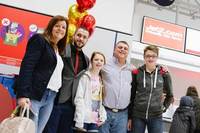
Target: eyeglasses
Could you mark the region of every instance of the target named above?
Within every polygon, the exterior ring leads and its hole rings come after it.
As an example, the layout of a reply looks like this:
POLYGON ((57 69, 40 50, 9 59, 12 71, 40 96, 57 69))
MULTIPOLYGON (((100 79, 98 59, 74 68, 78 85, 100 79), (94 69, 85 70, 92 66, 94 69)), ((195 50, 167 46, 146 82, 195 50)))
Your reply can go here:
POLYGON ((157 58, 157 55, 145 55, 145 58, 149 58, 147 59, 152 58, 154 59, 157 58))

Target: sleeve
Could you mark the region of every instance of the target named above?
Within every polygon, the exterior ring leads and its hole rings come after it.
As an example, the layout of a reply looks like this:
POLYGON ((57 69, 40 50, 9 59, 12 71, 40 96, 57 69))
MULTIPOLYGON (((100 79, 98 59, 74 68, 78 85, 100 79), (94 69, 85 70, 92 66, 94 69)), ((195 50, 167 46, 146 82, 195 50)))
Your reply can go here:
POLYGON ((107 114, 104 106, 103 107, 103 103, 104 91, 103 82, 101 79, 102 84, 101 82, 102 86, 100 92, 101 97, 100 95, 101 99, 100 105, 100 109, 99 116, 100 114, 99 118, 99 121, 104 122, 105 122, 107 118, 107 114))
POLYGON ((44 38, 40 37, 42 36, 37 34, 33 36, 32 36, 29 40, 27 45, 25 54, 21 64, 20 70, 18 78, 16 82, 17 82, 16 88, 17 98, 24 97, 30 97, 29 94, 32 91, 30 91, 32 88, 32 76, 34 72, 34 70, 37 64, 40 59, 41 55, 45 45, 44 38))
POLYGON ((83 128, 84 122, 84 118, 85 114, 84 109, 85 111, 84 99, 84 95, 86 94, 84 94, 86 90, 86 83, 83 76, 82 76, 79 82, 79 83, 76 94, 74 101, 75 106, 76 110, 75 108, 75 114, 74 118, 76 123, 75 122, 75 127, 82 128, 83 128))
POLYGON ((128 118, 131 119, 132 119, 133 115, 134 100, 135 98, 137 86, 137 74, 132 73, 132 80, 131 87, 132 85, 131 90, 131 97, 130 102, 128 108, 128 118))
POLYGON ((190 126, 190 131, 189 129, 190 133, 194 133, 194 132, 196 128, 196 125, 195 114, 193 110, 191 113, 190 126))
POLYGON ((174 100, 173 97, 173 90, 171 77, 169 73, 170 72, 165 72, 167 73, 163 74, 164 84, 164 93, 166 93, 166 97, 164 101, 164 111, 163 109, 164 113, 173 101, 174 100))
POLYGON ((100 115, 99 119, 101 122, 105 122, 107 118, 107 114, 104 106, 102 105, 101 104, 100 111, 100 115))

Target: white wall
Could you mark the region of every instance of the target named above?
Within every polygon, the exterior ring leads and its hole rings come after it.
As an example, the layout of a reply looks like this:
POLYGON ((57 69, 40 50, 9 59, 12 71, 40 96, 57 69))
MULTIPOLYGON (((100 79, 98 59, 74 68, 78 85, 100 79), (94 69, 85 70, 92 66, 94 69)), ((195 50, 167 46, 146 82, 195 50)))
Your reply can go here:
MULTIPOLYGON (((121 31, 127 33, 131 33, 132 31, 131 27, 132 23, 133 10, 134 4, 134 0, 96 0, 96 3, 93 8, 87 11, 96 18, 96 25, 102 27, 116 30, 121 31)), ((38 12, 50 15, 62 15, 67 16, 69 7, 72 5, 77 3, 76 0, 18 0, 20 1, 12 0, 1 0, 1 3, 8 5, 38 12)))
POLYGON ((98 51, 103 53, 107 58, 113 55, 113 50, 115 41, 116 33, 114 32, 102 29, 96 28, 95 31, 91 37, 92 38, 89 38, 88 42, 84 48, 84 52, 89 56, 87 57, 91 57, 92 52, 94 51, 98 51))
POLYGON ((66 13, 67 15, 69 5, 75 1, 73 0, 59 0, 59 2, 55 0, 41 0, 43 1, 39 0, 1 0, 1 3, 8 5, 15 6, 13 7, 18 7, 24 9, 25 9, 42 13, 50 15, 58 15, 58 14, 66 16, 66 13))
POLYGON ((96 0, 96 6, 90 10, 92 15, 93 13, 97 21, 97 25, 103 27, 119 31, 127 33, 132 33, 132 29, 131 24, 132 26, 132 20, 134 12, 134 0, 96 0))

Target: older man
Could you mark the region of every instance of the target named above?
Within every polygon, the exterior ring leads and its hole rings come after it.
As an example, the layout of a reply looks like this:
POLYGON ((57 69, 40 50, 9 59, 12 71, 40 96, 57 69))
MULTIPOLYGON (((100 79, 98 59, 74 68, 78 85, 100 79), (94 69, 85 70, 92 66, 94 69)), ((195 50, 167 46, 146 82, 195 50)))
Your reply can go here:
POLYGON ((134 67, 127 63, 127 58, 129 51, 129 46, 127 42, 123 41, 120 41, 116 43, 116 44, 113 57, 109 60, 108 61, 104 68, 102 72, 103 82, 105 86, 105 94, 103 103, 105 107, 107 114, 107 119, 105 123, 100 127, 99 133, 126 133, 127 131, 128 113, 128 109, 127 109, 130 102, 131 90, 132 74, 131 72, 133 68, 134 67))

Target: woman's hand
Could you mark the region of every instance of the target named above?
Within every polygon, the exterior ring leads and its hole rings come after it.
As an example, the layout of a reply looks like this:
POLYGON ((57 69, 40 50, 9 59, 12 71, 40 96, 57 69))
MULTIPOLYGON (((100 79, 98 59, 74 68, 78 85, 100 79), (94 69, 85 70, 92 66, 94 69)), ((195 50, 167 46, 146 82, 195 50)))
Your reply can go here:
POLYGON ((28 98, 22 97, 24 98, 19 98, 18 101, 19 106, 23 107, 27 106, 30 107, 31 105, 30 99, 28 98))

